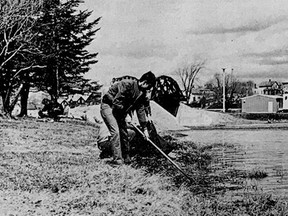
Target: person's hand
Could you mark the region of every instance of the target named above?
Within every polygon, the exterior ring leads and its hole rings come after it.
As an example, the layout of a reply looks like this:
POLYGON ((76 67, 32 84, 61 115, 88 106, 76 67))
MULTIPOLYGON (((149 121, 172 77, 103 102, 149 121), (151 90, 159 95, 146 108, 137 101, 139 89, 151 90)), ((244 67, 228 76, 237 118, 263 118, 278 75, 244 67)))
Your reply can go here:
POLYGON ((143 132, 144 136, 144 138, 145 140, 149 139, 150 136, 148 131, 146 127, 143 132))
POLYGON ((132 122, 132 119, 130 115, 127 115, 125 119, 126 123, 129 124, 132 122))
POLYGON ((152 120, 151 115, 147 115, 147 122, 151 122, 152 120))

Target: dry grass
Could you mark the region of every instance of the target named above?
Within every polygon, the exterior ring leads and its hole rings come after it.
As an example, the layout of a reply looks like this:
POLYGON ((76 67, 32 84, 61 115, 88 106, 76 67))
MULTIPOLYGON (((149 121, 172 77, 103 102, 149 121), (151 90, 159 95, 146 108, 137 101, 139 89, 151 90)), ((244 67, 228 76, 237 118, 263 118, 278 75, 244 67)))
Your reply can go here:
POLYGON ((276 197, 253 191, 251 192, 246 191, 239 196, 232 195, 232 199, 225 194, 227 187, 218 188, 221 182, 231 182, 240 187, 243 180, 240 173, 236 173, 214 176, 210 168, 210 163, 213 158, 212 152, 213 148, 200 148, 192 144, 179 144, 176 161, 194 178, 194 182, 189 182, 163 158, 155 155, 151 158, 135 157, 132 166, 111 167, 103 160, 99 160, 99 152, 95 142, 97 134, 97 128, 82 123, 72 122, 61 123, 38 122, 32 119, 18 121, 10 120, 1 120, 0 133, 0 215, 116 215, 226 215, 278 215, 287 213, 286 202, 276 197), (234 180, 238 177, 239 181, 234 180))

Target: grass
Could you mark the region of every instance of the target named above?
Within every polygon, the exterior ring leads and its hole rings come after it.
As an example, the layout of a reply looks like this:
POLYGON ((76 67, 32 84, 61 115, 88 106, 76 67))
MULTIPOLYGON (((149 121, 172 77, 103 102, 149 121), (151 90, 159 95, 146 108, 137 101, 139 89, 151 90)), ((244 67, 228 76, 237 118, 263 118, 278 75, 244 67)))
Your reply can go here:
MULTIPOLYGON (((169 138, 177 148, 174 152, 176 156, 175 161, 193 178, 193 182, 189 181, 164 158, 156 154, 149 157, 135 156, 130 166, 112 167, 103 160, 99 160, 99 151, 95 143, 97 135, 97 129, 91 125, 75 122, 58 123, 38 122, 32 119, 14 121, 2 119, 0 129, 0 212, 4 215, 119 215, 220 215, 283 215, 288 214, 286 200, 258 190, 249 188, 244 183, 249 175, 238 170, 214 172, 211 164, 215 157, 213 151, 221 144, 212 144, 206 147, 200 147, 191 142, 181 143, 169 138)), ((263 177, 254 170, 254 175, 263 177)), ((224 148, 234 148, 228 145, 224 148)))

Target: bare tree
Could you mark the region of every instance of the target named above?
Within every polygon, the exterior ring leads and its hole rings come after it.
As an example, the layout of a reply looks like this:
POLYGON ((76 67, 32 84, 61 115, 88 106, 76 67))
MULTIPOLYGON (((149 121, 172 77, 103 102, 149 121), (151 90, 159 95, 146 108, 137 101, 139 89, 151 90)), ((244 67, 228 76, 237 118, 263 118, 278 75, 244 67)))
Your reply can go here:
POLYGON ((28 55, 37 51, 33 45, 33 40, 36 36, 36 32, 31 31, 36 22, 36 16, 42 4, 42 0, 1 0, 0 7, 0 92, 3 104, 1 112, 10 115, 17 101, 23 85, 20 77, 21 75, 30 71, 34 68, 41 67, 33 62, 27 59, 27 55, 28 55))
POLYGON ((206 61, 200 60, 201 61, 196 61, 181 68, 178 68, 176 72, 176 74, 180 77, 181 81, 181 83, 184 89, 184 93, 186 97, 187 105, 189 102, 189 100, 192 93, 192 91, 194 87, 194 83, 197 77, 197 76, 201 70, 202 69, 204 68, 205 64, 206 61))
POLYGON ((0 55, 1 59, 0 64, 0 70, 19 52, 24 50, 26 43, 28 43, 35 37, 35 33, 31 31, 36 21, 35 16, 41 5, 41 1, 37 0, 4 0, 0 6, 0 28, 1 38, 0 55), (25 43, 18 43, 16 47, 15 45, 18 42, 27 42, 25 43))
MULTIPOLYGON (((238 103, 239 103, 241 97, 252 95, 253 93, 252 88, 253 90, 254 83, 253 81, 241 82, 237 77, 232 74, 226 74, 225 77, 225 105, 226 111, 234 105, 238 103)), ((209 89, 215 93, 214 98, 214 103, 217 107, 223 103, 223 74, 217 73, 215 73, 213 79, 209 80, 205 85, 205 88, 209 89)))

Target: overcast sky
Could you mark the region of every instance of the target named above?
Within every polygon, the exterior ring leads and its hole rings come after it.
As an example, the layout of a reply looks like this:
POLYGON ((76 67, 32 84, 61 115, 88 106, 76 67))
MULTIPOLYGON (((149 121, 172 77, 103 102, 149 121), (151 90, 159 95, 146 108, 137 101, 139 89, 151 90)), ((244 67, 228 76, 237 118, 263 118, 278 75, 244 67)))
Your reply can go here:
POLYGON ((282 0, 84 0, 85 3, 81 5, 81 9, 93 10, 92 18, 102 17, 99 25, 101 29, 89 49, 94 52, 99 52, 98 58, 99 62, 93 66, 87 77, 108 84, 112 78, 124 75, 131 75, 139 78, 142 73, 151 70, 157 75, 172 75, 176 69, 188 63, 192 63, 198 60, 206 60, 206 67, 198 77, 204 82, 212 77, 217 72, 221 73, 224 66, 229 74, 233 67, 234 73, 241 80, 253 80, 257 83, 270 79, 288 82, 288 0, 282 0))

